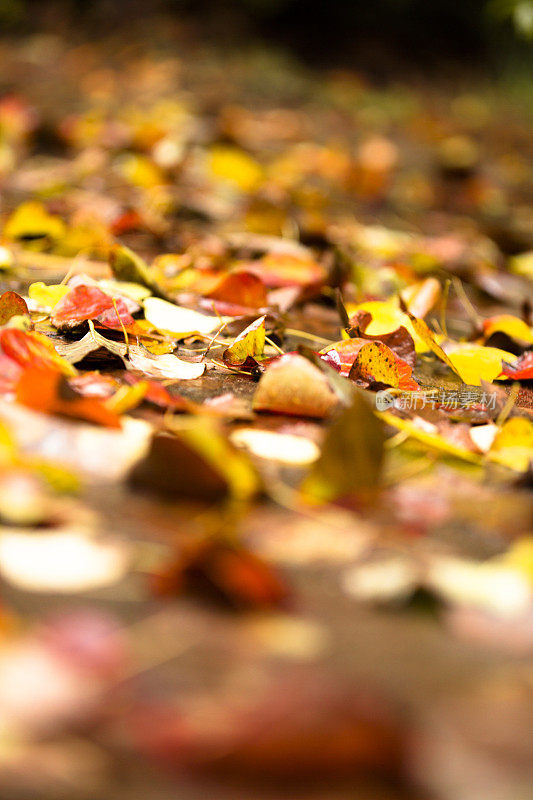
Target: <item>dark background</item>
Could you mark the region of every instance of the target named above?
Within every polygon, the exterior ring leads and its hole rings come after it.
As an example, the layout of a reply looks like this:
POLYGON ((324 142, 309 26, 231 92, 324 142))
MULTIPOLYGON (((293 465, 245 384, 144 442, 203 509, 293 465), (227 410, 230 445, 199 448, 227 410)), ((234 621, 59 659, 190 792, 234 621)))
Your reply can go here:
POLYGON ((180 26, 190 26, 204 37, 229 46, 260 41, 279 44, 312 65, 368 67, 378 76, 389 72, 391 67, 417 69, 429 73, 448 64, 459 64, 474 69, 498 66, 511 60, 533 70, 531 40, 513 16, 517 6, 531 4, 533 0, 228 0, 67 0, 47 2, 40 0, 0 0, 0 21, 4 30, 11 32, 34 30, 69 30, 72 37, 139 28, 160 17, 169 18, 180 26))

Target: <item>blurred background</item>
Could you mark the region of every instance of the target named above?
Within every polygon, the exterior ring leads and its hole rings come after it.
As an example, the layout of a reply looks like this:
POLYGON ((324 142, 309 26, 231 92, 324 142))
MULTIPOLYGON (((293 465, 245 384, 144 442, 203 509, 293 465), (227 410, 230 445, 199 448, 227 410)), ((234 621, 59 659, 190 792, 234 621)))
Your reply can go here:
MULTIPOLYGON (((520 305, 533 251, 533 0, 92 0, 0 0, 0 212, 7 241, 32 260, 45 256, 38 278, 59 283, 75 255, 103 260, 111 242, 117 240, 158 265, 165 278, 226 262, 219 236, 263 234, 297 240, 327 258, 340 247, 357 253, 353 289, 378 298, 438 266, 490 275, 514 257, 512 281, 495 290, 520 305)), ((127 574, 99 593, 77 588, 68 564, 73 594, 2 586, 0 625, 5 617, 17 643, 0 657, 0 800, 250 800, 354 800, 530 800, 533 756, 533 681, 526 663, 533 649, 531 605, 514 626, 461 615, 461 592, 449 602, 460 616, 438 622, 427 597, 403 615, 356 603, 339 581, 339 556, 352 546, 350 522, 310 521, 282 510, 273 518, 256 509, 244 529, 254 546, 290 573, 302 616, 259 619, 256 624, 178 597, 159 609, 143 576, 127 574), (204 783, 205 771, 220 769, 268 780, 273 769, 297 779, 298 786, 253 792, 204 783), (329 787, 353 754, 345 747, 346 731, 357 747, 345 787, 329 787), (321 788, 303 786, 314 761, 327 777, 321 788), (193 773, 190 788, 170 776, 176 767, 193 773), (353 783, 366 770, 377 774, 367 787, 353 783), (313 547, 328 566, 316 569, 313 547), (416 757, 404 759, 406 737, 416 757)), ((504 528, 505 541, 531 530, 531 508, 509 492, 506 503, 492 489, 469 483, 466 474, 419 488, 411 486, 383 511, 410 543, 440 537, 464 558, 492 556, 504 528)), ((82 496, 104 532, 140 541, 150 557, 163 542, 188 533, 188 510, 163 508, 110 481, 82 496)), ((69 439, 54 436, 76 470, 88 460, 69 439)), ((105 479, 109 447, 98 446, 94 462, 105 479)), ((22 572, 27 584, 38 565, 25 559, 22 572)), ((317 331, 324 322, 325 300, 316 312, 317 331)), ((330 296, 328 309, 339 323, 330 296)))
POLYGON ((139 0, 61 0, 43 3, 38 0, 0 0, 0 18, 5 30, 16 32, 46 29, 58 32, 68 30, 71 36, 136 28, 141 32, 147 21, 170 18, 219 44, 246 44, 264 42, 286 47, 312 65, 367 66, 383 79, 394 66, 417 67, 431 73, 440 66, 458 61, 473 70, 489 64, 493 67, 511 61, 526 66, 530 53, 528 43, 533 35, 533 3, 529 0, 464 0, 459 3, 448 0, 378 0, 374 3, 355 0, 333 0, 327 4, 318 0, 232 0, 222 3, 212 0, 153 0, 148 4, 139 0))

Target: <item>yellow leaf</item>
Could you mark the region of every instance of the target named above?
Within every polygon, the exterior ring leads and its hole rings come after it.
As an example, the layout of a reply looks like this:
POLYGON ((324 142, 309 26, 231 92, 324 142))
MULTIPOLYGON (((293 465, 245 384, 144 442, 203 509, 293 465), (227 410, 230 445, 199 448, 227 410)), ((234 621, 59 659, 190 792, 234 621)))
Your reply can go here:
POLYGON ((454 364, 437 342, 434 334, 423 319, 417 318, 409 312, 407 312, 408 317, 419 339, 421 339, 425 344, 427 350, 431 350, 434 354, 455 372, 460 377, 460 373, 454 364))
POLYGON ((137 407, 143 400, 148 390, 148 383, 145 381, 140 381, 132 386, 121 386, 105 403, 108 409, 117 414, 123 414, 137 407))
POLYGON ((481 457, 467 449, 457 446, 438 434, 429 432, 421 429, 411 421, 406 419, 402 419, 386 411, 375 411, 376 415, 388 424, 406 433, 423 444, 455 457, 478 464, 482 463, 481 457))
POLYGON ((117 163, 116 168, 125 180, 134 185, 143 188, 149 188, 163 184, 165 180, 162 172, 157 165, 144 156, 136 154, 128 154, 117 163))
POLYGON ((15 455, 16 451, 15 443, 6 425, 0 422, 0 466, 6 465, 12 461, 15 455))
POLYGON ((529 343, 533 343, 533 334, 530 327, 520 318, 512 315, 503 314, 491 318, 485 321, 484 326, 484 338, 487 339, 495 332, 502 332, 514 339, 529 343))
POLYGON ((263 179, 263 171, 261 165, 246 153, 238 148, 222 145, 218 145, 212 148, 209 157, 209 168, 213 177, 226 181, 244 192, 251 192, 258 188, 263 179))
POLYGON ((46 285, 44 282, 40 281, 31 284, 28 290, 28 294, 31 299, 40 306, 46 307, 50 309, 54 308, 57 304, 71 289, 68 285, 58 284, 46 285))
POLYGON ((417 384, 411 377, 412 371, 408 364, 402 362, 388 346, 381 342, 369 342, 362 346, 355 360, 353 367, 357 375, 363 378, 383 383, 396 388, 400 388, 408 390, 417 388, 417 384))
POLYGON ((509 259, 509 267, 510 271, 530 279, 533 279, 533 250, 528 251, 514 256, 509 259))
POLYGON ((533 448, 533 422, 527 418, 521 417, 515 417, 508 420, 503 424, 496 437, 492 449, 498 450, 513 446, 519 445, 533 448))
POLYGON ((465 383, 472 385, 481 386, 481 380, 491 382, 500 376, 502 369, 502 360, 512 363, 516 360, 516 356, 501 349, 472 344, 461 344, 447 354, 452 367, 465 383))
POLYGON ((427 352, 432 349, 426 340, 417 333, 408 315, 401 310, 396 297, 386 301, 368 301, 358 305, 350 304, 346 306, 348 314, 352 316, 355 312, 360 310, 367 311, 372 315, 372 320, 365 330, 366 335, 374 336, 391 332, 403 325, 414 339, 416 352, 421 353, 427 352))
POLYGON ((235 365, 244 363, 248 357, 255 358, 263 353, 265 342, 265 322, 266 316, 262 316, 246 328, 224 352, 224 361, 229 364, 235 365))
POLYGON ((498 558, 499 561, 507 566, 515 569, 524 575, 533 587, 533 536, 524 536, 513 542, 507 552, 498 558))
POLYGON ((513 470, 522 472, 527 471, 533 459, 533 422, 525 418, 516 417, 508 420, 501 427, 488 454, 489 459, 513 470))
POLYGON ((22 204, 15 210, 6 223, 4 230, 4 236, 9 239, 14 239, 48 237, 53 240, 61 239, 66 234, 66 227, 60 217, 50 214, 48 212, 42 203, 35 201, 30 201, 22 204))

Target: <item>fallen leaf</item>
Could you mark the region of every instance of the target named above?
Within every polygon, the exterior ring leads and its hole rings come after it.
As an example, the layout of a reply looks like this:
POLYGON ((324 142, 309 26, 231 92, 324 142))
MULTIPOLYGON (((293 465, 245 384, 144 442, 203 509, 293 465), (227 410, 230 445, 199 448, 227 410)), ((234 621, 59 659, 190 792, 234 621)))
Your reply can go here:
POLYGON ((0 297, 0 326, 5 325, 13 316, 25 316, 29 317, 29 313, 27 305, 24 299, 19 295, 12 291, 5 291, 0 297))
POLYGON ((260 164, 243 150, 226 145, 216 145, 210 150, 208 161, 209 169, 213 177, 224 181, 243 192, 251 192, 259 186, 263 177, 263 172, 260 164))
POLYGON ((189 593, 199 595, 239 610, 253 609, 262 610, 286 607, 289 592, 283 581, 269 565, 260 558, 242 546, 218 541, 208 540, 186 546, 179 557, 159 574, 151 576, 151 588, 157 596, 175 596, 182 593, 189 593))
POLYGON ((483 321, 483 337, 486 340, 495 333, 500 332, 505 334, 515 340, 529 344, 533 344, 533 333, 529 325, 520 318, 513 315, 505 314, 491 317, 483 321))
POLYGON ((94 319, 107 310, 112 309, 114 314, 113 302, 110 296, 95 286, 78 285, 73 288, 54 306, 51 321, 54 326, 60 328, 66 324, 70 327, 83 321, 94 319))
POLYGON ((163 433, 155 435, 152 439, 148 455, 132 470, 131 479, 134 485, 146 488, 164 496, 193 498, 216 502, 226 500, 247 501, 259 490, 258 475, 246 456, 234 448, 213 419, 205 417, 185 418, 179 425, 173 424, 174 435, 163 433))
POLYGON ((438 301, 441 294, 441 284, 436 278, 430 277, 422 281, 414 284, 401 291, 401 296, 411 314, 418 318, 425 317, 438 301))
POLYGON ((247 269, 257 274, 268 287, 275 289, 287 287, 317 287, 325 282, 327 275, 325 268, 312 258, 288 253, 267 253, 259 261, 248 263, 247 269))
POLYGON ((293 465, 308 465, 318 458, 320 451, 316 443, 305 437, 279 432, 248 428, 240 428, 232 433, 230 437, 232 443, 259 457, 293 465))
POLYGON ((528 380, 533 378, 533 351, 527 351, 514 362, 514 364, 502 363, 501 378, 509 378, 515 380, 528 380))
POLYGON ((223 356, 224 362, 230 365, 239 365, 244 363, 247 358, 256 358, 262 354, 264 349, 266 332, 265 327, 266 316, 262 316, 243 330, 241 334, 237 336, 232 345, 225 350, 223 356))
POLYGON ((335 500, 356 497, 364 501, 372 497, 380 488, 384 451, 385 436, 382 423, 375 415, 368 401, 360 391, 355 391, 351 405, 340 413, 328 430, 322 446, 320 456, 312 466, 310 472, 301 485, 301 490, 304 496, 318 502, 330 502, 335 500))
POLYGON ((120 420, 118 416, 107 408, 101 401, 91 398, 85 398, 77 393, 68 383, 67 379, 60 372, 53 369, 29 366, 23 371, 16 388, 16 401, 34 410, 46 413, 54 413, 82 419, 109 427, 115 428, 120 427, 120 420))
POLYGON ((519 417, 514 417, 505 421, 497 433, 491 448, 488 454, 488 458, 514 470, 524 472, 528 470, 533 459, 533 422, 527 418, 519 417))
POLYGON ((406 362, 401 359, 386 345, 381 342, 367 342, 361 348, 354 362, 349 374, 350 379, 361 378, 366 381, 382 383, 395 388, 409 391, 420 389, 417 383, 412 377, 412 369, 406 362))
POLYGON ((501 375, 504 362, 513 361, 516 357, 511 353, 495 348, 472 344, 460 344, 449 350, 448 355, 450 361, 453 365, 454 370, 467 385, 481 386, 483 381, 490 383, 501 375))
POLYGON ((67 360, 61 357, 54 347, 51 341, 45 336, 36 332, 19 330, 14 328, 5 328, 0 331, 0 347, 4 354, 22 367, 34 367, 38 366, 58 369, 66 375, 74 375, 76 371, 67 360))
POLYGON ((222 303, 247 309, 258 309, 267 305, 267 293, 265 285, 260 277, 249 271, 239 270, 223 276, 206 294, 210 298, 222 303))
POLYGON ((158 329, 169 333, 180 339, 193 334, 210 334, 230 318, 205 315, 193 310, 181 307, 162 299, 155 297, 148 297, 144 301, 145 318, 158 329))
POLYGON ((272 362, 261 377, 253 399, 253 410, 321 418, 329 416, 339 403, 337 396, 330 386, 325 375, 305 358, 297 354, 287 354, 272 362))
POLYGON ((376 411, 378 417, 388 424, 407 434, 411 437, 425 445, 460 459, 477 464, 482 464, 481 457, 477 454, 466 448, 459 446, 439 435, 435 426, 431 426, 436 431, 424 429, 421 425, 417 425, 414 421, 400 418, 387 411, 376 411))
POLYGON ((411 336, 415 344, 416 353, 424 353, 431 349, 424 337, 419 335, 408 314, 401 310, 397 297, 386 301, 367 301, 357 305, 347 304, 347 312, 357 325, 357 314, 362 311, 370 313, 373 318, 364 331, 368 336, 377 337, 383 334, 390 334, 403 326, 411 336))
POLYGON ((154 355, 141 346, 133 345, 128 350, 128 359, 127 366, 133 369, 137 369, 152 377, 180 380, 190 380, 198 378, 204 373, 206 366, 205 362, 191 362, 185 361, 172 354, 168 354, 154 355))
POLYGON ((155 295, 165 299, 166 295, 157 281, 153 276, 147 264, 140 257, 127 247, 120 245, 114 245, 110 251, 109 261, 111 269, 116 279, 122 282, 139 284, 146 287, 155 295))
POLYGON ((28 201, 20 205, 8 219, 4 228, 3 235, 9 239, 29 240, 47 238, 54 240, 62 239, 66 232, 66 227, 60 217, 48 213, 43 204, 37 201, 28 201))
POLYGON ((28 292, 29 298, 41 307, 51 310, 72 290, 70 286, 63 284, 54 284, 48 285, 41 281, 32 283, 29 287, 28 292))

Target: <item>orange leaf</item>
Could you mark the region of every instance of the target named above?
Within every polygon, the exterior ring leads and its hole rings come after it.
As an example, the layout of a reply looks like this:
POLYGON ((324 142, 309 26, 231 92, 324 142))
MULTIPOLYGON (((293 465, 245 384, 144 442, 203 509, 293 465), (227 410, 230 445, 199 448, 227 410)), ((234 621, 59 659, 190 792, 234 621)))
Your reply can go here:
POLYGON ((222 542, 210 541, 190 543, 183 553, 161 573, 152 577, 152 589, 157 595, 170 596, 185 592, 215 600, 236 609, 271 609, 285 606, 288 598, 288 589, 271 567, 250 551, 241 546, 222 542))
POLYGON ((322 284, 326 278, 326 270, 318 263, 312 259, 283 253, 269 253, 253 264, 248 267, 259 276, 269 288, 297 287, 305 287, 322 284))
POLYGON ((256 275, 250 272, 244 271, 238 271, 224 275, 218 283, 207 293, 210 298, 226 303, 232 304, 248 308, 263 308, 267 303, 267 292, 266 287, 262 280, 256 275))
POLYGON ((23 373, 17 385, 16 392, 16 401, 34 410, 46 413, 54 413, 85 420, 109 427, 117 428, 121 426, 119 417, 97 399, 81 397, 69 384, 65 377, 60 372, 53 369, 30 366, 23 373))

